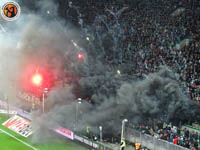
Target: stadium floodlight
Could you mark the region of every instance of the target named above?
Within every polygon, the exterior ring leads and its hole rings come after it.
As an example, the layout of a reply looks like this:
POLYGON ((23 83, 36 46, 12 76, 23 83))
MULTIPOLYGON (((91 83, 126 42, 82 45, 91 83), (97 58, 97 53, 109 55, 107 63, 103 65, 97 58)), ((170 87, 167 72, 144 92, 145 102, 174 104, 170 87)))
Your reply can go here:
POLYGON ((42 75, 41 75, 37 73, 38 74, 35 74, 33 75, 31 80, 34 85, 39 86, 41 85, 43 80, 42 75))
POLYGON ((124 140, 124 133, 125 127, 125 123, 129 121, 126 119, 125 118, 122 122, 122 126, 121 137, 121 141, 124 140))
POLYGON ((78 121, 79 110, 79 106, 82 102, 82 99, 80 98, 78 98, 76 103, 76 107, 75 120, 75 124, 74 129, 76 132, 76 128, 78 121))
POLYGON ((49 93, 48 92, 48 88, 44 88, 42 102, 42 111, 44 114, 45 110, 45 101, 44 103, 45 99, 45 94, 49 93))
POLYGON ((100 134, 100 142, 104 141, 101 139, 103 138, 102 135, 102 126, 99 126, 100 134))
POLYGON ((128 119, 124 119, 123 122, 128 122, 128 119))
POLYGON ((82 99, 80 98, 77 99, 79 104, 81 104, 82 103, 82 99))

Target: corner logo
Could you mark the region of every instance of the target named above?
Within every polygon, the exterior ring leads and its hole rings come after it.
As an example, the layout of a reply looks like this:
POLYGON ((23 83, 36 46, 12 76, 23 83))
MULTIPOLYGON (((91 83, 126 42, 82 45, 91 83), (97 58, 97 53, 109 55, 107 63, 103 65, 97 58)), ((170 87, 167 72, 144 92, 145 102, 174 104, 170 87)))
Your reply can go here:
POLYGON ((6 3, 2 6, 1 10, 1 14, 4 19, 8 21, 13 21, 19 18, 20 14, 20 7, 18 3, 13 1, 10 1, 6 3))

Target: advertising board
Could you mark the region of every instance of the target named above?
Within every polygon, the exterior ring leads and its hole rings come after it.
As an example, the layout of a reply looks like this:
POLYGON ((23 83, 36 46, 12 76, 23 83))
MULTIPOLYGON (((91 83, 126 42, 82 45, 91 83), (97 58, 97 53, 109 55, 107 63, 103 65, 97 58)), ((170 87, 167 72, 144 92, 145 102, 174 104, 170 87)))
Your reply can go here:
POLYGON ((8 128, 19 134, 20 134, 25 137, 27 137, 33 133, 32 129, 31 122, 17 115, 15 115, 9 119, 2 124, 3 125, 8 128))
POLYGON ((62 127, 58 127, 58 128, 53 129, 54 131, 72 140, 74 139, 74 133, 73 132, 62 127))

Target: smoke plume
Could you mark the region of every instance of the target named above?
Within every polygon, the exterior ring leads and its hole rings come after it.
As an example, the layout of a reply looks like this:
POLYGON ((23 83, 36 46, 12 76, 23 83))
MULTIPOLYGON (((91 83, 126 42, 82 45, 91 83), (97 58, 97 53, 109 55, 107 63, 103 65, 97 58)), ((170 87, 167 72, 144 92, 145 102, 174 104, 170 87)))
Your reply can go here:
MULTIPOLYGON (((42 115, 40 112, 33 112, 33 125, 39 130, 33 137, 33 142, 38 142, 41 138, 45 136, 49 137, 51 135, 43 128, 53 128, 57 126, 62 126, 69 129, 75 129, 80 132, 84 132, 87 125, 90 126, 92 131, 97 133, 100 125, 106 134, 117 134, 120 130, 121 122, 124 118, 128 119, 130 123, 143 123, 149 118, 153 118, 170 121, 177 120, 190 120, 187 118, 194 118, 198 119, 199 113, 197 106, 188 97, 184 95, 180 88, 179 83, 174 74, 168 67, 161 67, 159 71, 147 75, 146 79, 142 80, 138 79, 135 75, 121 74, 116 74, 116 70, 111 66, 100 60, 94 59, 90 49, 87 49, 86 41, 83 40, 78 30, 68 27, 66 22, 61 19, 56 12, 58 6, 51 2, 47 1, 40 1, 36 7, 42 6, 42 9, 39 9, 39 13, 23 15, 16 23, 4 23, 6 33, 1 33, 0 38, 0 44, 1 48, 0 57, 1 63, 0 86, 1 90, 10 95, 15 99, 15 95, 14 90, 8 90, 14 83, 22 72, 27 63, 50 68, 56 77, 64 77, 65 73, 72 73, 79 76, 80 89, 74 89, 74 86, 70 84, 63 88, 56 88, 51 91, 48 96, 47 105, 48 112, 42 115), (92 102, 84 100, 79 105, 76 100, 77 96, 75 93, 89 97, 92 102), (85 56, 85 60, 82 62, 77 61, 76 54, 81 51, 85 56), (73 41, 81 45, 81 49, 74 45, 73 41)), ((119 66, 120 71, 124 69, 119 66)))

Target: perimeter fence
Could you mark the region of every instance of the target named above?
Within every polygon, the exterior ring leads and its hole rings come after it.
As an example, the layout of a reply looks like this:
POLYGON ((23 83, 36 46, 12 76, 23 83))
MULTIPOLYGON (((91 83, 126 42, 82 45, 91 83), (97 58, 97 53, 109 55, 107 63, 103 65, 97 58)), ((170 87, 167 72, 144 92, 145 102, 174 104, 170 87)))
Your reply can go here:
POLYGON ((127 141, 134 143, 138 142, 142 144, 140 145, 147 147, 148 149, 155 150, 190 150, 186 148, 178 145, 176 145, 167 141, 158 139, 157 138, 150 135, 144 134, 134 129, 130 128, 126 128, 126 137, 127 141))

